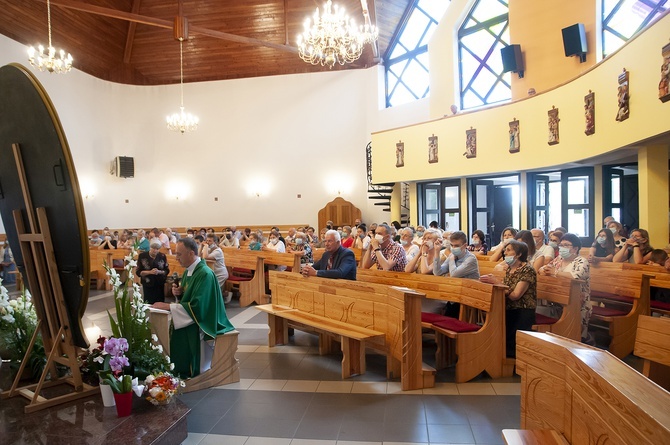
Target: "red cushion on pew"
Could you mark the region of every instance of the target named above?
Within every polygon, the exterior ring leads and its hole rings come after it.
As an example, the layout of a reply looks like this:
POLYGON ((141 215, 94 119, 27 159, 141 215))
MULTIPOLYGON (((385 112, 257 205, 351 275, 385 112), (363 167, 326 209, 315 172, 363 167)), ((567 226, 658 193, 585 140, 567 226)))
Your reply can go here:
POLYGON ((535 317, 536 319, 535 324, 538 325, 548 325, 556 323, 558 319, 552 317, 546 316, 542 314, 536 313, 535 317))
POLYGON ((229 275, 229 278, 228 276, 227 281, 236 282, 241 282, 250 281, 253 279, 250 277, 244 277, 233 275, 229 275))
POLYGON ((436 322, 443 321, 449 318, 443 315, 435 313, 426 312, 422 312, 421 315, 421 322, 424 323, 428 323, 432 324, 436 322))
POLYGON ((233 267, 232 270, 233 273, 237 273, 253 275, 253 270, 250 269, 233 267))
POLYGON ((610 308, 604 307, 593 307, 591 312, 595 315, 604 316, 608 317, 611 316, 624 316, 628 314, 628 312, 618 310, 610 308))
POLYGON ((651 300, 651 308, 655 309, 670 310, 670 303, 655 300, 651 300))
POLYGON ((590 295, 592 299, 604 299, 621 302, 626 303, 633 304, 634 300, 633 298, 609 293, 600 291, 591 291, 590 295))
POLYGON ((447 319, 433 323, 433 325, 444 329, 459 333, 472 332, 478 331, 481 327, 479 325, 461 321, 457 319, 449 317, 444 317, 447 319))

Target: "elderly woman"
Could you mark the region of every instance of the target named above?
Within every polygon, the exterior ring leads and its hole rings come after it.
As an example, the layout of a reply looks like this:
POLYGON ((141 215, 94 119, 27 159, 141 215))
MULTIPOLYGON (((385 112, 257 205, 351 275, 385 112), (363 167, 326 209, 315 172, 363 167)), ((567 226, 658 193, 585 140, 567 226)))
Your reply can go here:
POLYGON ((348 225, 343 227, 341 235, 341 243, 342 247, 348 248, 353 247, 355 240, 353 236, 352 235, 352 228, 348 225))
MULTIPOLYGON (((516 347, 516 330, 522 330, 530 331, 535 321, 535 314, 537 303, 537 293, 536 289, 537 277, 535 269, 528 261, 528 245, 524 242, 513 240, 507 243, 504 249, 504 260, 507 266, 502 284, 509 287, 506 293, 506 352, 508 357, 515 357, 516 347)), ((498 284, 499 280, 491 274, 482 276, 480 280, 487 283, 498 284)))
POLYGON ((559 255, 550 263, 542 267, 539 272, 543 275, 560 276, 582 280, 581 287, 581 307, 582 329, 581 336, 584 343, 589 338, 588 329, 588 325, 592 311, 590 297, 590 267, 587 259, 578 254, 582 246, 579 236, 567 232, 561 239, 559 245, 559 255))
POLYGON ((161 241, 157 239, 153 239, 150 244, 148 251, 140 253, 137 262, 137 274, 140 278, 143 289, 144 300, 149 304, 165 301, 164 285, 169 272, 169 268, 166 256, 160 252, 162 245, 161 241))
POLYGON ((440 230, 431 228, 426 230, 422 237, 422 243, 419 249, 419 253, 415 255, 413 259, 409 261, 405 269, 405 272, 425 274, 433 274, 433 265, 436 253, 434 247, 436 241, 442 242, 442 235, 440 230))
POLYGON ((287 248, 287 252, 295 254, 301 256, 301 264, 309 264, 313 263, 313 259, 312 250, 308 242, 307 243, 308 238, 306 234, 302 232, 296 232, 294 241, 295 245, 287 248))
POLYGON ((405 251, 406 258, 408 263, 418 255, 420 249, 417 245, 412 242, 414 238, 414 231, 410 228, 405 228, 400 230, 400 243, 405 251))
POLYGON ((649 233, 644 229, 635 229, 630 233, 630 237, 625 242, 624 246, 614 255, 613 262, 625 262, 627 261, 634 264, 645 264, 650 259, 653 248, 649 242, 649 233))

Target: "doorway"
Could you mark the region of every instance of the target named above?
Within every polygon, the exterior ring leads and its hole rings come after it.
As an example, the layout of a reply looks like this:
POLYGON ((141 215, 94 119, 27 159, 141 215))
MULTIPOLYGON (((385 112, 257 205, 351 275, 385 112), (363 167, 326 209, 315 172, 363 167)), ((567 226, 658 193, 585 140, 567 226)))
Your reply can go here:
POLYGON ((504 228, 510 226, 518 228, 520 223, 520 199, 519 175, 510 176, 468 179, 469 230, 471 235, 477 229, 485 231, 487 246, 497 245, 504 228))

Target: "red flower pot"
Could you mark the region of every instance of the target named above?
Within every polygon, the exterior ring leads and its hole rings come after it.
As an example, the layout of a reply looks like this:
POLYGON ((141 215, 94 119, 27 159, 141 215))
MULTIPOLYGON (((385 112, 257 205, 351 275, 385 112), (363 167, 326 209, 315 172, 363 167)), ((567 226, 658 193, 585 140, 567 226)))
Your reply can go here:
POLYGON ((131 415, 132 405, 132 397, 133 393, 132 392, 124 393, 120 394, 114 393, 114 397, 116 405, 117 413, 118 417, 123 417, 131 415))

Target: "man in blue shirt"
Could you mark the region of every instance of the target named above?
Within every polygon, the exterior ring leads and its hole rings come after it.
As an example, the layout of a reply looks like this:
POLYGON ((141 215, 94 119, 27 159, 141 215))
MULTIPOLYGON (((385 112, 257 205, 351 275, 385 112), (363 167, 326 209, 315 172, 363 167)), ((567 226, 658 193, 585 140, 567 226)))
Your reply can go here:
POLYGON ((476 256, 467 250, 467 236, 461 231, 457 231, 450 234, 451 253, 441 265, 439 252, 441 248, 441 241, 434 242, 434 248, 436 249, 435 260, 433 266, 433 273, 435 276, 448 275, 455 278, 461 278, 478 279, 480 278, 478 263, 476 256))
POLYGON ((354 252, 341 246, 341 238, 339 234, 336 230, 328 230, 325 235, 325 251, 322 258, 311 266, 307 265, 303 266, 301 271, 304 277, 315 276, 326 278, 356 280, 356 262, 354 252))

